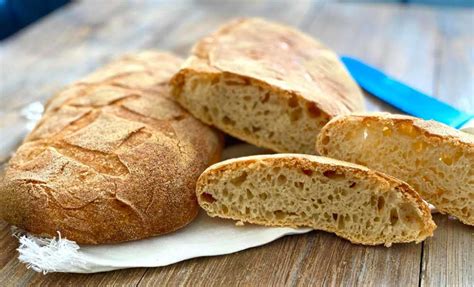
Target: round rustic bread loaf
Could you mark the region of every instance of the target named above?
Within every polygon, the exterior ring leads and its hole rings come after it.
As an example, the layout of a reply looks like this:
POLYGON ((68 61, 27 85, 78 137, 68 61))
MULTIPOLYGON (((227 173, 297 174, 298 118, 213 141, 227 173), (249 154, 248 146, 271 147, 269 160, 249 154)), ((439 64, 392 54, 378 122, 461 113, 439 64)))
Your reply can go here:
POLYGON ((173 231, 184 226, 193 220, 197 214, 198 207, 194 191, 197 178, 209 164, 218 160, 221 148, 221 137, 214 131, 194 118, 177 105, 169 96, 167 83, 172 74, 178 70, 181 60, 170 54, 151 52, 143 52, 124 57, 63 90, 50 100, 43 117, 10 161, 0 188, 0 217, 12 224, 38 235, 51 237, 60 232, 62 236, 83 244, 110 243, 140 239, 173 231))

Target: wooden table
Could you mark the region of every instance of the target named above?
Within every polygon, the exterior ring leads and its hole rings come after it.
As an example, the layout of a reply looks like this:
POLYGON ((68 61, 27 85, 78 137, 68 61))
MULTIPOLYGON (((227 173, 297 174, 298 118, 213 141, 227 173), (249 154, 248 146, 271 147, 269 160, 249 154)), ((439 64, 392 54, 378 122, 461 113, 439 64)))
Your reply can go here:
MULTIPOLYGON (((474 11, 443 8, 436 9, 425 6, 411 6, 293 1, 245 1, 240 4, 235 1, 163 1, 128 3, 121 1, 99 1, 77 1, 59 10, 15 36, 0 44, 1 91, 0 96, 0 111, 16 111, 26 104, 36 100, 43 101, 61 87, 78 78, 111 59, 126 52, 144 48, 171 50, 184 55, 195 41, 229 19, 236 16, 263 16, 296 26, 321 40, 341 54, 357 56, 414 86, 466 111, 474 112, 474 11)), ((407 286, 474 286, 474 229, 445 216, 435 215, 435 220, 438 225, 435 236, 420 244, 398 244, 390 248, 357 246, 324 232, 317 231, 304 235, 286 237, 264 246, 225 256, 195 259, 162 268, 141 268, 89 275, 71 274, 38 274, 28 269, 16 259, 17 240, 11 237, 9 225, 0 221, 0 286, 17 285, 118 285, 133 286, 176 285, 251 286, 255 285, 372 286, 390 285, 407 286)), ((367 105, 370 110, 394 110, 372 97, 367 96, 367 105)))

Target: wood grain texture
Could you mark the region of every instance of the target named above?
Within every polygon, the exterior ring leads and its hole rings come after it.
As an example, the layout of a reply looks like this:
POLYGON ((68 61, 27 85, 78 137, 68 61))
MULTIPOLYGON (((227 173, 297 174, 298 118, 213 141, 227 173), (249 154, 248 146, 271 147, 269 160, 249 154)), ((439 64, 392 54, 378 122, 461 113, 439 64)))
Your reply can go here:
MULTIPOLYGON (((474 111, 473 74, 474 64, 471 55, 474 40, 473 11, 431 9, 425 6, 376 5, 347 3, 334 4, 324 1, 246 0, 242 2, 208 0, 158 1, 78 1, 64 7, 0 45, 0 103, 0 112, 13 111, 35 100, 44 101, 60 88, 84 75, 111 59, 123 53, 144 48, 169 50, 185 55, 195 41, 229 19, 238 16, 260 16, 293 25, 318 38, 341 54, 356 56, 419 89, 432 94, 467 111, 474 111)), ((267 245, 224 256, 193 259, 162 268, 141 268, 89 275, 73 274, 40 274, 28 269, 16 259, 17 240, 10 236, 9 226, 0 221, 0 286, 44 285, 49 286, 153 286, 157 285, 178 286, 271 286, 417 286, 472 285, 473 279, 474 244, 472 228, 438 214, 435 219, 439 226, 434 237, 422 244, 409 244, 395 245, 391 248, 356 246, 327 233, 317 231, 302 235, 285 237, 267 245)), ((367 107, 371 110, 397 111, 372 97, 367 95, 367 107)))
POLYGON ((422 261, 421 286, 472 286, 474 281, 474 228, 463 224, 452 218, 437 213, 433 218, 438 226, 437 232, 434 237, 425 241, 422 261))

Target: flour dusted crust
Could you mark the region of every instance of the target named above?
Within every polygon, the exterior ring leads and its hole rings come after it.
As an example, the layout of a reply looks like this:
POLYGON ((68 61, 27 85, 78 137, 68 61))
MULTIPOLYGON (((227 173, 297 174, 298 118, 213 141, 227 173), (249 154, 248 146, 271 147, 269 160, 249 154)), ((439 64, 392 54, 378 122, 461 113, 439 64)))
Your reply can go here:
POLYGON ((362 94, 334 52, 310 37, 289 27, 259 19, 252 18, 234 20, 224 25, 216 32, 198 42, 194 47, 191 55, 172 80, 173 94, 180 104, 201 120, 247 142, 281 152, 315 153, 314 144, 316 135, 325 123, 334 116, 364 110, 362 94))
POLYGON ((422 197, 437 207, 440 212, 454 215, 465 224, 474 225, 474 136, 460 131, 435 121, 426 121, 415 117, 385 113, 364 113, 337 117, 330 121, 320 134, 317 141, 317 149, 321 154, 343 160, 359 163, 392 175, 409 183, 420 193, 422 197))
POLYGON ((206 167, 220 158, 221 138, 217 133, 191 116, 169 97, 168 79, 178 70, 182 60, 171 54, 155 52, 140 52, 122 58, 64 89, 49 101, 42 119, 20 147, 9 163, 0 188, 0 217, 10 223, 37 235, 51 237, 60 232, 62 236, 82 244, 112 243, 140 239, 173 231, 184 226, 194 219, 199 211, 194 191, 197 178, 206 167))
POLYGON ((196 190, 200 206, 210 215, 246 222, 271 226, 310 227, 335 233, 355 243, 370 245, 383 244, 389 247, 392 243, 407 242, 419 242, 432 235, 436 226, 432 220, 429 209, 417 193, 407 184, 395 178, 362 166, 323 157, 295 154, 276 154, 253 156, 227 160, 211 166, 199 177, 196 190))

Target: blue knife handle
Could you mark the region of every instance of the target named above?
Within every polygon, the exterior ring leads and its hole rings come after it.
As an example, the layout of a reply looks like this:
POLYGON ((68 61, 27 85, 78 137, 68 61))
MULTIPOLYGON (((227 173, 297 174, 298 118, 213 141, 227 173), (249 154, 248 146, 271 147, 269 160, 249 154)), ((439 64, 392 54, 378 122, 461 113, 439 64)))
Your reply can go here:
POLYGON ((348 69, 353 77, 360 86, 370 93, 406 113, 414 116, 428 120, 432 119, 444 123, 453 127, 458 128, 474 117, 474 115, 460 111, 436 99, 406 85, 388 76, 382 72, 356 59, 345 56, 340 58, 348 69))

